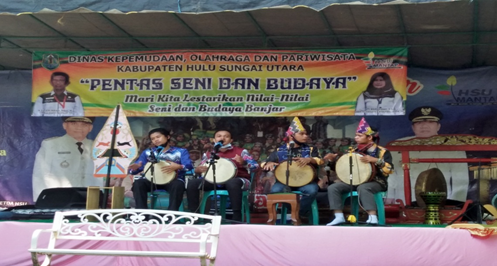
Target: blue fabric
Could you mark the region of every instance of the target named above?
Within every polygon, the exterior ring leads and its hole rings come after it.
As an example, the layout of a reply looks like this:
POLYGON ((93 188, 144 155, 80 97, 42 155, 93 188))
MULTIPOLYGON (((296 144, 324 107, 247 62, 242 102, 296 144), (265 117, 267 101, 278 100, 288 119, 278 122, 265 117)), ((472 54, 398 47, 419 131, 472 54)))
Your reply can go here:
POLYGON ((157 152, 157 148, 147 149, 143 151, 138 159, 135 163, 140 163, 143 165, 135 171, 130 171, 130 173, 134 175, 139 173, 143 171, 146 164, 148 162, 151 160, 151 157, 155 157, 159 161, 168 161, 176 163, 184 166, 184 169, 178 171, 177 178, 184 180, 184 177, 187 171, 193 170, 193 167, 187 150, 183 148, 171 147, 167 151, 157 152))
MULTIPOLYGON (((298 157, 306 158, 311 157, 318 157, 318 155, 314 153, 314 156, 311 155, 311 149, 308 145, 304 144, 299 148, 295 148, 292 150, 294 155, 298 154, 299 156, 298 157)), ((279 162, 283 162, 287 160, 288 156, 288 148, 286 144, 284 144, 277 149, 278 161, 279 162)))
MULTIPOLYGON (((59 12, 71 11, 81 7, 89 9, 93 11, 104 12, 114 9, 125 12, 149 10, 185 13, 198 13, 217 12, 229 10, 237 12, 242 11, 276 7, 279 6, 288 6, 292 7, 299 6, 307 6, 316 10, 321 10, 333 4, 344 4, 354 2, 360 2, 366 4, 382 4, 392 2, 395 0, 361 0, 357 1, 351 0, 329 0, 325 1, 319 0, 298 1, 294 0, 268 0, 264 1, 248 0, 233 0, 215 1, 193 0, 164 1, 152 0, 143 0, 139 1, 133 0, 115 0, 95 1, 73 0, 40 0, 36 1, 20 0, 14 1, 0 1, 0 12, 14 13, 16 14, 24 12, 38 12, 45 8, 59 12)), ((454 0, 403 0, 412 3, 447 2, 454 0)))

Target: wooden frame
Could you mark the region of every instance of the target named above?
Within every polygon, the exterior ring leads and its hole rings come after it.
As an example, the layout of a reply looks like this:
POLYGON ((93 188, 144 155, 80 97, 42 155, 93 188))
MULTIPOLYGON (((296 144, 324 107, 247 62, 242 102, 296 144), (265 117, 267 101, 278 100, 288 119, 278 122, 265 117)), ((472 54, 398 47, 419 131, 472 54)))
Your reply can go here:
POLYGON ((411 190, 410 175, 409 171, 410 167, 410 163, 429 163, 433 162, 446 163, 484 162, 497 162, 497 158, 493 159, 477 158, 472 159, 468 158, 410 158, 409 153, 411 151, 497 151, 497 138, 491 137, 483 137, 472 135, 437 135, 427 138, 414 138, 406 140, 400 140, 389 142, 386 146, 387 150, 401 152, 402 160, 402 168, 404 171, 404 191, 407 206, 411 206, 411 190))

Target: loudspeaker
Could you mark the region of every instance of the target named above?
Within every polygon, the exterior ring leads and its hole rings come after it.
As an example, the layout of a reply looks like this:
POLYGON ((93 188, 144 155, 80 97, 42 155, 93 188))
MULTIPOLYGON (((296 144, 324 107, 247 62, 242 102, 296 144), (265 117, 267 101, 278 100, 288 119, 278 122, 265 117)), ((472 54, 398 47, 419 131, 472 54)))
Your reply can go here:
POLYGON ((87 191, 87 187, 69 187, 65 188, 51 188, 43 190, 36 201, 35 208, 42 209, 72 208, 86 208, 87 191))

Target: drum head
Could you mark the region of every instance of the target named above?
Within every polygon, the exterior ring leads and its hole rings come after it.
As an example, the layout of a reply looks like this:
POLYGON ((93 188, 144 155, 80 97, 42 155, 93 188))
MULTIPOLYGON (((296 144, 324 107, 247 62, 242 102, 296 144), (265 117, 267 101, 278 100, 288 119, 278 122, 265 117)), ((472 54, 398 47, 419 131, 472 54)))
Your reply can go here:
MULTIPOLYGON (((237 170, 236 165, 230 160, 225 158, 221 158, 217 160, 216 165, 216 184, 223 184, 232 178, 236 176, 237 172, 237 170)), ((212 169, 210 169, 204 177, 206 181, 211 182, 209 183, 214 183, 214 177, 212 169)), ((204 166, 208 166, 208 164, 204 164, 204 166)))
MULTIPOLYGON (((161 167, 170 165, 170 163, 166 161, 160 161, 154 165, 154 177, 152 181, 152 177, 151 170, 148 170, 145 176, 148 180, 156 184, 162 185, 171 182, 176 176, 176 172, 168 173, 167 174, 162 172, 161 167)), ((150 162, 145 165, 144 171, 145 171, 150 168, 151 163, 150 162)))
POLYGON ((358 185, 370 181, 373 176, 374 178, 374 168, 371 163, 364 163, 359 160, 364 155, 357 153, 353 153, 351 154, 346 154, 340 157, 336 164, 336 173, 339 179, 346 184, 350 184, 350 157, 352 157, 352 185, 358 185))
MULTIPOLYGON (((294 161, 289 167, 289 176, 288 185, 291 187, 300 187, 308 184, 314 180, 316 173, 314 167, 310 165, 306 165, 302 167, 298 166, 294 161)), ((277 180, 283 184, 286 184, 286 173, 288 162, 287 161, 280 163, 274 172, 277 180)))
MULTIPOLYGON (((426 205, 420 194, 423 192, 445 192, 447 195, 447 186, 446 181, 442 172, 437 168, 431 168, 420 173, 417 178, 415 184, 415 196, 418 206, 424 208, 426 207, 426 205)), ((442 207, 447 197, 446 195, 442 202, 442 207)))

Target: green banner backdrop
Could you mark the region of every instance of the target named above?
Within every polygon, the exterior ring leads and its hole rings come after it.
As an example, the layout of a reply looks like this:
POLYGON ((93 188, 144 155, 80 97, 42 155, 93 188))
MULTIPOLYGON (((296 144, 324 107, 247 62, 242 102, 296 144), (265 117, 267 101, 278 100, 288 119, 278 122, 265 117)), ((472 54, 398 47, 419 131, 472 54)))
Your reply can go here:
MULTIPOLYGON (((35 103, 33 116, 48 116, 81 115, 75 111, 63 111, 73 105, 69 101, 79 98, 86 116, 108 116, 117 104, 121 103, 128 116, 335 116, 362 115, 404 115, 405 109, 407 68, 406 63, 407 50, 403 48, 387 49, 363 49, 296 51, 176 51, 104 52, 34 52, 33 57, 33 85, 32 102, 35 103), (374 83, 373 76, 379 72, 396 93, 396 98, 400 104, 400 111, 390 107, 358 111, 356 104, 365 105, 360 96, 374 83), (55 85, 51 74, 59 75, 66 72, 68 79, 65 85, 66 97, 54 96, 55 85)), ((366 109, 371 109, 366 101, 366 109)))

